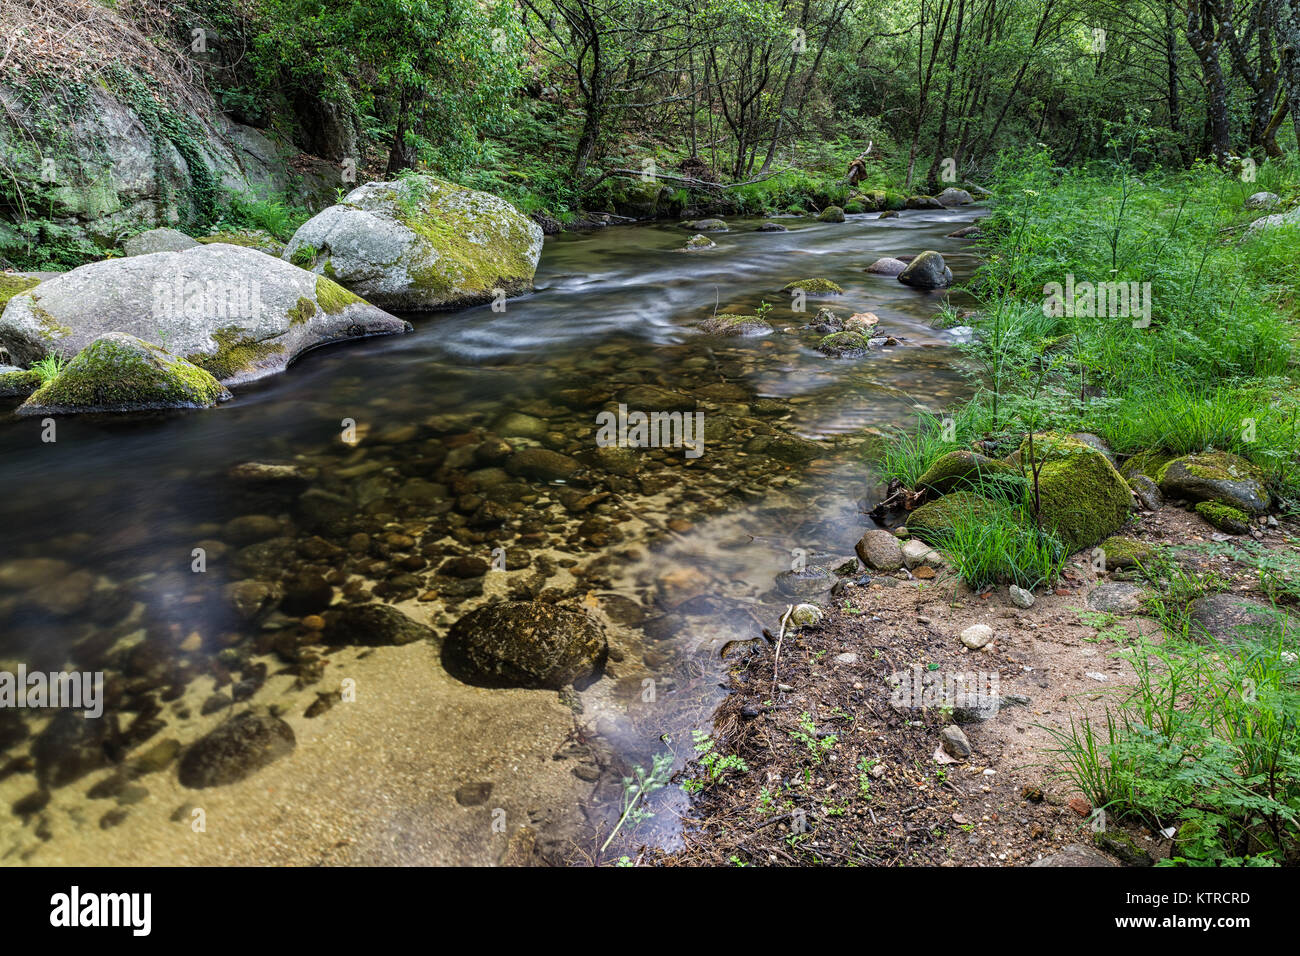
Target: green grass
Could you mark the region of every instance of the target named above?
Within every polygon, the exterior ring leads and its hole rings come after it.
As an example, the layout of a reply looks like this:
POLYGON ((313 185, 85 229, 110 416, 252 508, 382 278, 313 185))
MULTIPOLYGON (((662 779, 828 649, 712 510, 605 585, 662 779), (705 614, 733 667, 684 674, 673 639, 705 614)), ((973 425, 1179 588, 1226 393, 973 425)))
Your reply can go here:
POLYGON ((1068 729, 1049 728, 1058 773, 1111 818, 1156 829, 1174 828, 1174 851, 1165 864, 1205 866, 1295 864, 1300 851, 1300 671, 1294 656, 1295 634, 1280 626, 1264 628, 1234 654, 1207 654, 1201 646, 1170 638, 1159 644, 1138 642, 1131 657, 1137 676, 1137 686, 1098 720, 1074 719, 1068 729))
MULTIPOLYGON (((1028 589, 1056 582, 1068 555, 1065 546, 1051 533, 1034 526, 1025 509, 1005 505, 992 508, 956 507, 951 514, 951 529, 936 536, 933 544, 944 554, 962 580, 973 589, 1008 583, 1028 589)), ((1006 491, 1000 488, 986 492, 991 499, 1006 491)))
POLYGON ((30 369, 39 375, 43 385, 52 381, 62 372, 67 363, 60 354, 51 354, 32 364, 30 369))

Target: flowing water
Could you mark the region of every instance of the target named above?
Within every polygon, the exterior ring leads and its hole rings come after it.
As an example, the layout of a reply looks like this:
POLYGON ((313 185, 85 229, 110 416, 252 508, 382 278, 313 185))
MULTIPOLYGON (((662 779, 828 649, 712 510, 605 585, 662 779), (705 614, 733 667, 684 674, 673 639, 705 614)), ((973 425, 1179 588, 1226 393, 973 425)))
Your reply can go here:
MULTIPOLYGON (((788 233, 755 233, 756 221, 734 221, 710 251, 680 252, 688 232, 664 223, 548 238, 531 296, 414 321, 415 333, 319 350, 213 411, 121 420, 59 419, 53 442, 37 420, 0 419, 0 670, 104 672, 104 717, 0 708, 0 861, 14 863, 329 862, 498 862, 521 825, 553 852, 589 824, 605 832, 618 815, 619 778, 667 749, 680 769, 721 694, 727 655, 775 624, 793 597, 773 585, 792 566, 833 569, 850 559, 875 482, 864 460, 871 436, 914 421, 918 404, 937 409, 964 393, 952 334, 931 327, 944 299, 862 271, 877 257, 940 250, 961 284, 976 264, 961 242, 944 237, 977 213, 973 209, 849 217, 843 225, 787 218, 788 233), (368 647, 322 641, 315 612, 374 595, 442 634, 461 615, 490 597, 533 598, 584 607, 605 626, 611 647, 603 678, 573 693, 468 687, 443 672, 434 642, 368 647), (178 784, 175 753, 247 708, 279 713, 296 735, 294 752, 235 783, 197 790, 178 784), (704 415, 702 455, 662 447, 596 455, 596 414, 621 402, 633 410, 693 407, 704 415), (822 305, 844 315, 871 310, 899 344, 858 358, 830 359, 814 350, 821 335, 802 328, 822 305), (512 449, 548 447, 584 465, 564 482, 521 477, 508 466, 512 449), (703 336, 694 327, 715 312, 752 313, 766 300, 774 335, 726 339, 703 336), (838 282, 843 296, 808 296, 805 312, 793 312, 784 284, 815 276, 838 282), (288 479, 251 481, 231 468, 245 462, 291 463, 298 470, 288 479)), ((675 816, 667 811, 637 837, 672 846, 675 816)), ((685 798, 673 787, 658 806, 681 809, 685 798)))

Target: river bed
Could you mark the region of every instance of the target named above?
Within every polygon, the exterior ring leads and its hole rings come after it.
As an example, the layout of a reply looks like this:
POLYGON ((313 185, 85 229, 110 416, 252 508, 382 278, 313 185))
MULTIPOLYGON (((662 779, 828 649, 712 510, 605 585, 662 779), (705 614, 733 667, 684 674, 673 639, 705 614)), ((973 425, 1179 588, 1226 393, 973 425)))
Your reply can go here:
MULTIPOLYGON (((532 295, 448 314, 413 318, 415 333, 319 350, 213 411, 114 421, 62 418, 50 443, 37 421, 0 418, 0 669, 104 671, 108 704, 103 718, 74 724, 45 710, 0 711, 0 860, 6 864, 341 863, 499 863, 531 858, 595 860, 598 840, 619 816, 620 778, 668 749, 680 769, 723 692, 724 648, 773 629, 791 598, 773 584, 791 566, 840 567, 868 523, 859 503, 876 485, 865 458, 871 437, 914 422, 918 405, 937 409, 966 394, 952 334, 932 327, 944 299, 862 271, 878 257, 940 250, 961 284, 977 265, 966 243, 945 236, 980 213, 977 208, 849 217, 842 225, 781 218, 789 232, 754 232, 761 220, 735 220, 710 251, 680 252, 689 233, 670 223, 632 225, 547 239, 532 295), (329 601, 357 602, 373 594, 443 636, 456 618, 494 596, 569 602, 599 619, 611 642, 603 677, 572 693, 467 686, 441 668, 436 642, 324 645, 310 623, 329 601), (235 783, 192 790, 177 780, 176 753, 247 708, 272 709, 294 730, 293 751, 235 783), (635 409, 666 402, 704 414, 702 455, 662 447, 594 457, 598 412, 621 403, 635 409), (899 344, 855 359, 829 359, 815 350, 820 334, 801 329, 823 305, 843 315, 870 310, 899 344), (501 445, 556 450, 585 464, 571 480, 551 483, 506 472, 501 445), (726 339, 702 336, 694 327, 715 312, 753 313, 765 300, 774 335, 726 339), (812 276, 834 280, 845 294, 809 298, 797 313, 782 286, 812 276), (296 478, 253 482, 231 469, 248 461, 292 464, 296 478)), ((670 786, 632 840, 672 848, 687 797, 670 786)))

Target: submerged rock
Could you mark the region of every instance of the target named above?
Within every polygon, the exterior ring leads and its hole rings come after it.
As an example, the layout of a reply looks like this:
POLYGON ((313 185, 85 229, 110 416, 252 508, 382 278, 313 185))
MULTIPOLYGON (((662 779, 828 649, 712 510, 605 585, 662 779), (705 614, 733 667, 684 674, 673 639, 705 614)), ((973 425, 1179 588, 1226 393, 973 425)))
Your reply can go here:
POLYGON ((372 306, 333 282, 247 248, 214 243, 178 252, 165 252, 91 263, 51 279, 10 299, 0 319, 0 346, 8 350, 14 361, 32 363, 53 352, 69 359, 105 334, 124 333, 146 341, 164 341, 166 349, 228 384, 237 384, 282 371, 304 351, 335 341, 408 331, 411 325, 372 306))
POLYGON ((778 589, 783 593, 792 597, 815 597, 828 591, 836 582, 836 576, 825 568, 813 564, 804 569, 782 571, 776 577, 775 582, 778 589))
POLYGON ((835 283, 825 278, 816 277, 794 281, 784 286, 780 291, 790 293, 798 290, 810 295, 837 295, 843 293, 843 289, 835 283))
POLYGON ((543 242, 543 230, 502 198, 427 176, 411 176, 392 182, 369 182, 351 191, 342 202, 324 210, 297 229, 284 254, 289 261, 326 276, 380 307, 412 311, 428 311, 490 301, 501 291, 508 296, 531 290, 543 242))
POLYGON ((774 222, 769 221, 762 224, 756 228, 755 232, 788 232, 788 227, 774 222))
POLYGON ((412 619, 396 608, 389 605, 373 603, 348 606, 327 612, 323 640, 329 645, 396 646, 434 638, 434 632, 428 627, 412 619))
POLYGON ((818 343, 817 350, 828 357, 839 358, 857 357, 866 354, 870 349, 870 341, 868 336, 858 331, 842 331, 832 333, 826 336, 818 343))
POLYGON ((36 390, 15 413, 21 416, 40 416, 52 414, 100 413, 183 408, 208 408, 232 396, 210 373, 147 342, 125 333, 109 333, 97 339, 76 355, 57 377, 36 390))
POLYGON ((178 778, 183 786, 194 789, 231 784, 241 780, 293 751, 297 742, 292 728, 282 719, 248 710, 221 724, 186 750, 179 763, 178 778))
POLYGON ((686 241, 685 248, 688 251, 697 251, 716 247, 716 243, 703 234, 697 234, 686 241))
POLYGON ((914 257, 898 275, 898 281, 913 288, 921 290, 933 290, 947 288, 953 282, 953 275, 940 253, 931 250, 927 250, 914 257))
POLYGON ((728 337, 750 337, 770 334, 773 330, 769 323, 755 315, 739 315, 717 314, 702 322, 699 328, 704 334, 728 337))
POLYGON ((898 276, 907 268, 908 264, 905 260, 892 257, 885 257, 877 260, 865 269, 868 273, 887 276, 898 276))
POLYGON ((557 689, 598 674, 607 653, 607 642, 602 632, 586 614, 535 601, 514 601, 483 606, 462 617, 450 628, 443 649, 443 663, 452 675, 468 683, 498 686, 557 689))

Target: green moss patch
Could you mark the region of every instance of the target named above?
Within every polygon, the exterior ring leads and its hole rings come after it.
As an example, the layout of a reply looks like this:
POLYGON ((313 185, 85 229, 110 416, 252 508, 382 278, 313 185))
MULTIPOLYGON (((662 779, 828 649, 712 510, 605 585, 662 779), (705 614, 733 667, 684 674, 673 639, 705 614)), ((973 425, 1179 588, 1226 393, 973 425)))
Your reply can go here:
POLYGON ((219 344, 216 353, 196 353, 186 356, 187 361, 205 370, 219 380, 229 379, 251 368, 259 361, 271 355, 284 352, 284 347, 277 343, 262 342, 242 334, 243 330, 235 325, 214 331, 212 338, 219 344))
POLYGON ((289 310, 289 319, 291 327, 304 324, 316 314, 316 303, 304 296, 298 299, 296 305, 289 310))
POLYGON ((340 285, 336 282, 322 275, 317 277, 315 288, 316 302, 325 313, 331 315, 339 314, 350 305, 357 304, 365 304, 365 300, 340 285))
POLYGON ((1079 442, 1087 453, 1071 453, 1045 461, 1039 470, 1038 489, 1042 524, 1056 534, 1071 552, 1094 545, 1111 535, 1127 522, 1132 492, 1104 455, 1079 442))
POLYGON ((842 294, 843 290, 839 285, 825 278, 808 278, 789 283, 781 291, 785 292, 802 291, 808 294, 821 295, 842 294))
POLYGON ((957 522, 972 517, 990 516, 1008 507, 1004 504, 990 501, 970 492, 954 492, 919 507, 910 514, 905 525, 913 535, 928 543, 935 544, 944 540, 945 535, 949 534, 957 522))
POLYGON ((22 409, 32 413, 45 410, 61 411, 114 411, 185 407, 208 407, 229 396, 226 390, 206 371, 151 344, 125 334, 110 334, 97 339, 76 355, 59 375, 32 394, 22 409))
POLYGON ((1146 566, 1156 557, 1156 549, 1148 543, 1132 537, 1120 535, 1112 535, 1104 540, 1099 546, 1104 555, 1105 564, 1108 569, 1119 569, 1137 566, 1146 566))
POLYGON ((1217 529, 1228 534, 1239 535, 1248 534, 1251 525, 1250 517, 1244 512, 1232 506, 1212 501, 1201 501, 1195 507, 1196 513, 1217 529))
POLYGON ((6 274, 0 274, 0 312, 13 296, 39 284, 39 280, 33 278, 6 274))
POLYGON ((41 386, 43 379, 41 374, 34 370, 25 370, 4 373, 0 373, 0 398, 10 398, 25 397, 29 395, 41 386))
POLYGON ((918 480, 916 487, 929 489, 941 495, 951 492, 961 487, 975 485, 982 479, 1016 474, 1016 469, 1008 464, 968 450, 958 450, 940 456, 918 480))

